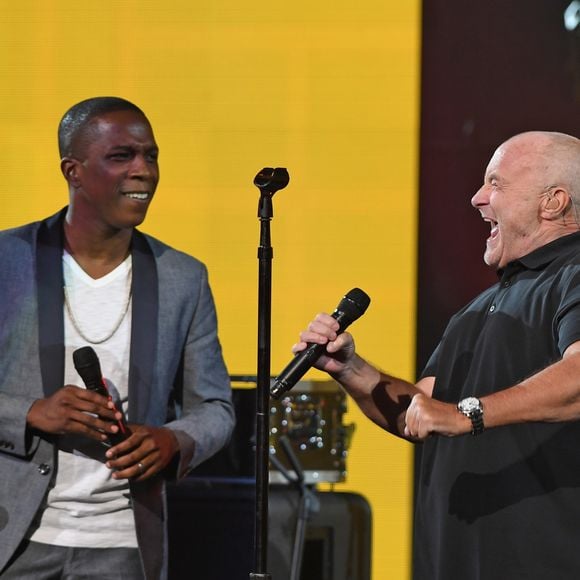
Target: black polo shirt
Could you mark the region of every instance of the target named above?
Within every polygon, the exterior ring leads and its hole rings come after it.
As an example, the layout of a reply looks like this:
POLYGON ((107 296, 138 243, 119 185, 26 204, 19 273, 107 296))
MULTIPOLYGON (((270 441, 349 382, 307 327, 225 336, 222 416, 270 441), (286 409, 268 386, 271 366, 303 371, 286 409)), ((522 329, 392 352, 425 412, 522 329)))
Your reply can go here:
MULTIPOLYGON (((417 580, 516 580, 580 579, 580 422, 519 424, 491 429, 476 437, 468 435, 453 438, 431 437, 423 445, 418 485, 414 555, 414 575, 417 580)), ((561 238, 508 265, 500 274, 500 282, 484 292, 451 319, 442 339, 421 376, 436 376, 433 398, 454 403, 467 396, 483 396, 512 386, 561 358, 567 347, 580 339, 580 232, 561 238)))

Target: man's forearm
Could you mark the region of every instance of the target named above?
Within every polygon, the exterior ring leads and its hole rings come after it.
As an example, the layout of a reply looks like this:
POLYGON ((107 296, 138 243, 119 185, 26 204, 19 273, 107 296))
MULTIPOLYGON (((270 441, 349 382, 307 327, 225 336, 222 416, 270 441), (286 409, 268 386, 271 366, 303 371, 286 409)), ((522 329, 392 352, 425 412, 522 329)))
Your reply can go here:
POLYGON ((404 437, 405 413, 413 396, 421 391, 414 384, 399 378, 394 377, 380 371, 356 354, 353 359, 345 370, 333 376, 344 388, 368 417, 382 428, 400 437, 404 437))
POLYGON ((559 422, 580 420, 580 352, 575 352, 532 376, 513 387, 497 392, 482 399, 486 427, 494 427, 511 424, 529 422, 559 422))

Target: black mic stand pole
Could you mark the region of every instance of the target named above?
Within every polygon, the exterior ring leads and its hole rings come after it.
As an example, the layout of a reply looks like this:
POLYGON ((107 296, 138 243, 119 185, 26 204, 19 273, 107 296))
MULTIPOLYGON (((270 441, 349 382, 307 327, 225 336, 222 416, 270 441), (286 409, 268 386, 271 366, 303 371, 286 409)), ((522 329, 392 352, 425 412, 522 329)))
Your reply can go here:
POLYGON ((258 209, 258 217, 260 221, 260 245, 258 249, 259 270, 258 311, 258 350, 256 392, 256 472, 255 563, 255 572, 250 573, 250 580, 271 580, 271 576, 267 571, 268 525, 269 443, 269 403, 271 336, 271 266, 273 255, 270 234, 270 222, 273 216, 272 197, 276 191, 285 187, 290 180, 286 168, 264 168, 255 176, 254 183, 260 190, 261 194, 258 209))

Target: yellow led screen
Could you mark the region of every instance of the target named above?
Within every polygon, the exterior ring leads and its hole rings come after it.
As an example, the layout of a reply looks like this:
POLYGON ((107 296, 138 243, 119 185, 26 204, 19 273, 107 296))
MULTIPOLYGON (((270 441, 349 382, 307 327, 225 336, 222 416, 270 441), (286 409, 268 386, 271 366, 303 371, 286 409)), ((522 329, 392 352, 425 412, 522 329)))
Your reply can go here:
MULTIPOLYGON (((231 374, 256 374, 258 195, 252 179, 263 166, 288 167, 291 179, 289 186, 275 195, 271 230, 274 249, 272 303, 272 374, 287 364, 297 334, 319 310, 332 310, 345 292, 358 285, 373 298, 366 315, 352 326, 360 353, 388 371, 412 379, 414 355, 420 27, 420 1, 365 0, 361 2, 296 0, 292 2, 214 0, 210 2, 133 0, 86 3, 66 0, 24 0, 3 6, 0 16, 0 172, 1 228, 42 218, 66 204, 67 195, 56 148, 56 127, 62 113, 75 102, 96 95, 119 95, 135 102, 149 115, 160 147, 161 183, 143 229, 207 263, 217 305, 224 355, 231 374)), ((364 419, 351 403, 348 419, 357 425, 348 461, 348 480, 334 489, 364 494, 373 510, 373 580, 406 580, 410 574, 412 479, 412 446, 391 438, 364 419)), ((324 378, 316 370, 309 378, 324 378)))

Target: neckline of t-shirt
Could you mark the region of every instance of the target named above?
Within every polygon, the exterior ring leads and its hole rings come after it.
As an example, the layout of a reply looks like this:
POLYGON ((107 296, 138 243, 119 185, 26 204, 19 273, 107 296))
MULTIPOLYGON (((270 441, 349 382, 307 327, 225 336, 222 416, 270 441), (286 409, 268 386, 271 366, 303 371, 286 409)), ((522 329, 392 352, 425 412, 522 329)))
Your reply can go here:
POLYGON ((131 255, 129 254, 126 259, 110 272, 104 276, 96 279, 86 273, 70 253, 65 250, 63 252, 63 264, 68 267, 75 278, 79 279, 85 284, 96 288, 104 286, 121 278, 126 278, 129 274, 131 269, 132 263, 131 255))

